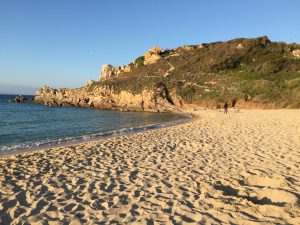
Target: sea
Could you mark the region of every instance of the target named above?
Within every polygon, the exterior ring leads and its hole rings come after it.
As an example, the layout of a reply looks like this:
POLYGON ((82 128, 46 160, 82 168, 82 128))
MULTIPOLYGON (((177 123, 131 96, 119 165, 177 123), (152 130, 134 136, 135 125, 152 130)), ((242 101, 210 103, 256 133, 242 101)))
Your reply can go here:
MULTIPOLYGON (((17 95, 0 95, 0 152, 13 150, 15 152, 28 149, 40 149, 76 143, 135 132, 158 128, 171 125, 182 122, 188 118, 179 114, 167 113, 128 112, 111 111, 89 108, 67 107, 50 107, 35 103, 9 103, 9 99, 13 99, 17 95)), ((23 96, 30 98, 35 96, 23 96)))

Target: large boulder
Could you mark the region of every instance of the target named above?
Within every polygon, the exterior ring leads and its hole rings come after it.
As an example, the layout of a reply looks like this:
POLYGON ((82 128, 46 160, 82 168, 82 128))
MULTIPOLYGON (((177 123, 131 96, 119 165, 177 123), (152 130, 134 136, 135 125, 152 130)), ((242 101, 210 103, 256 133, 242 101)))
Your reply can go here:
POLYGON ((96 82, 93 80, 88 80, 86 86, 87 87, 88 87, 94 84, 96 82))
POLYGON ((202 48, 204 47, 203 45, 195 46, 196 47, 192 46, 184 45, 177 48, 174 48, 175 52, 180 53, 184 53, 192 51, 198 48, 202 48))
POLYGON ((236 48, 240 50, 243 49, 244 49, 244 45, 241 43, 239 43, 236 48))
POLYGON ((131 67, 129 66, 121 65, 123 66, 117 66, 115 67, 109 64, 104 64, 101 69, 100 80, 101 81, 107 80, 107 79, 115 77, 122 73, 129 72, 131 71, 131 67))
POLYGON ((150 48, 149 52, 151 52, 153 54, 159 54, 164 50, 160 47, 158 46, 154 46, 150 48))
POLYGON ((187 52, 194 50, 194 47, 185 45, 180 47, 179 46, 179 50, 187 52))
POLYGON ((298 57, 296 58, 300 58, 300 49, 296 49, 292 51, 293 56, 298 57))
POLYGON ((147 51, 144 55, 144 65, 152 64, 156 62, 160 59, 161 59, 160 53, 164 51, 163 50, 161 47, 157 46, 152 46, 154 47, 151 47, 149 51, 147 51))
POLYGON ((100 81, 105 80, 106 80, 111 77, 115 75, 115 70, 113 66, 109 64, 104 64, 101 69, 100 80, 100 81))
POLYGON ((117 75, 118 75, 125 72, 130 72, 131 70, 130 66, 120 65, 122 66, 118 66, 114 67, 115 73, 117 75))

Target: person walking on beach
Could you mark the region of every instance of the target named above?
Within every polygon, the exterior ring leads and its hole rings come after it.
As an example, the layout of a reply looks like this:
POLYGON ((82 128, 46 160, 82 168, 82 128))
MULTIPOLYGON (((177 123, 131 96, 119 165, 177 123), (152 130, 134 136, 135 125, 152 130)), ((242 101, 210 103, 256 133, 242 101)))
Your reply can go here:
POLYGON ((227 114, 228 110, 228 106, 229 108, 228 103, 227 101, 224 105, 224 114, 227 114))

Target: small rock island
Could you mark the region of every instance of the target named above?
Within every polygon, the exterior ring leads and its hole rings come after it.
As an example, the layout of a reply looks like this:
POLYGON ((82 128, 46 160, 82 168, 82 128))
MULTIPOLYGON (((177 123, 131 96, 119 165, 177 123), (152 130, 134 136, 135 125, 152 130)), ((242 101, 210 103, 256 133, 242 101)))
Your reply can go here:
POLYGON ((9 102, 14 103, 22 103, 33 102, 34 100, 34 98, 27 98, 21 95, 16 96, 14 99, 9 99, 9 102))

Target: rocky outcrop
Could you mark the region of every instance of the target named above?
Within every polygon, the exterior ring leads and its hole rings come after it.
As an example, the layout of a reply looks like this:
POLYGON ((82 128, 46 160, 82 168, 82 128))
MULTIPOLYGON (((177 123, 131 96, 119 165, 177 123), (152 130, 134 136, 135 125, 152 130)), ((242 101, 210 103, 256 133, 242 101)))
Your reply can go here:
POLYGON ((127 66, 114 66, 107 64, 102 66, 100 81, 89 80, 85 87, 71 90, 67 89, 53 89, 49 87, 44 87, 36 93, 35 101, 46 105, 91 107, 124 110, 147 111, 171 111, 175 109, 192 105, 214 108, 222 107, 225 101, 232 99, 237 99, 237 106, 244 101, 242 106, 253 105, 259 107, 267 105, 274 108, 300 108, 299 97, 299 78, 300 64, 294 57, 300 58, 299 44, 289 44, 278 42, 271 43, 267 36, 248 39, 240 38, 224 42, 205 43, 197 45, 188 45, 170 49, 165 49, 155 46, 127 66), (295 75, 290 76, 291 72, 295 75))
POLYGON ((131 70, 130 66, 126 66, 124 65, 115 67, 109 64, 104 64, 101 69, 100 79, 98 80, 102 81, 106 80, 110 78, 113 78, 117 76, 122 73, 130 72, 131 70))
POLYGON ((20 95, 18 96, 17 96, 13 99, 9 99, 9 102, 14 103, 20 103, 33 102, 33 98, 27 98, 21 95, 20 95))
POLYGON ((54 89, 47 86, 44 86, 44 87, 37 91, 36 92, 35 98, 35 102, 45 104, 43 105, 52 106, 85 106, 86 104, 82 90, 84 88, 82 88, 71 90, 65 88, 59 89, 54 89))
POLYGON ((157 46, 152 46, 154 47, 151 47, 149 51, 144 54, 144 65, 147 65, 152 64, 156 62, 160 59, 161 59, 161 58, 160 54, 164 51, 163 50, 161 47, 157 46))
POLYGON ((195 48, 191 46, 184 45, 184 46, 178 48, 179 52, 180 51, 188 52, 194 50, 195 48))
POLYGON ((86 86, 88 87, 96 83, 94 80, 88 80, 86 86))
POLYGON ((296 49, 292 51, 293 56, 298 57, 296 58, 300 58, 300 49, 296 49))
POLYGON ((200 45, 192 46, 184 45, 173 49, 174 52, 178 54, 179 52, 179 54, 184 53, 182 54, 193 51, 194 50, 204 48, 204 45, 202 44, 198 44, 200 45))
POLYGON ((124 111, 150 111, 154 112, 161 111, 159 112, 174 111, 178 105, 177 106, 173 103, 181 102, 176 99, 173 101, 168 92, 164 87, 158 88, 155 90, 144 90, 140 93, 134 94, 128 91, 122 91, 118 92, 112 87, 101 85, 96 85, 92 91, 89 90, 90 85, 85 87, 77 89, 53 89, 47 86, 44 87, 36 92, 35 102, 50 106, 70 106, 89 107, 109 109, 114 109, 124 111))
POLYGON ((239 49, 244 49, 244 45, 240 43, 239 43, 236 48, 239 49))
POLYGON ((109 78, 114 76, 115 75, 114 71, 114 67, 112 65, 108 64, 104 64, 101 69, 100 76, 99 80, 107 80, 109 78))

